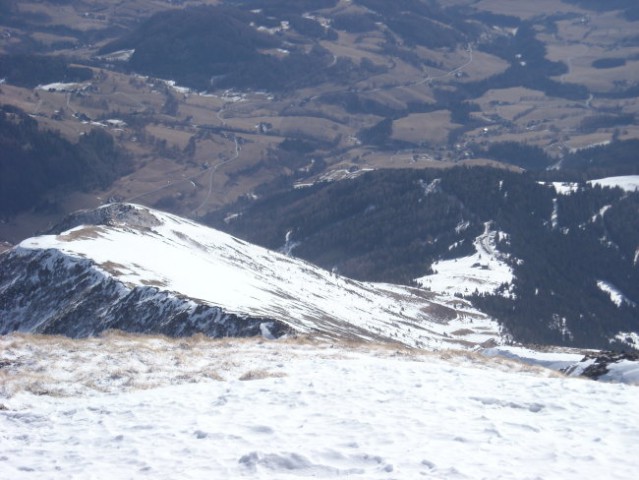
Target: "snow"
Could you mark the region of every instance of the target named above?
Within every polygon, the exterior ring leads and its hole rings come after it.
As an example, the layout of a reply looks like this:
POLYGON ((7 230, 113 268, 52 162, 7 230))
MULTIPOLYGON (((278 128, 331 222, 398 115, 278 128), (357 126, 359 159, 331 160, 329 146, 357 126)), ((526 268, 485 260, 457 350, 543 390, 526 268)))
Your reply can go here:
POLYGON ((609 140, 605 140, 600 142, 594 143, 580 147, 574 147, 569 149, 569 152, 572 154, 597 147, 606 146, 610 144, 612 142, 609 140))
POLYGON ((426 196, 437 193, 441 191, 441 178, 437 178, 433 180, 428 184, 427 184, 422 180, 420 180, 420 184, 426 196))
POLYGON ((436 479, 635 478, 639 464, 636 448, 639 425, 628 419, 639 418, 636 387, 572 379, 506 360, 450 352, 438 354, 359 345, 225 340, 221 341, 128 337, 81 340, 18 336, 0 338, 3 383, 0 389, 0 463, 4 478, 91 479, 169 478, 192 479, 226 478, 279 479, 304 477, 368 479, 436 479), (139 378, 157 373, 157 384, 138 383, 139 378), (74 386, 85 382, 88 388, 77 390, 74 386), (49 384, 61 387, 56 391, 47 391, 49 384))
POLYGON ((113 127, 122 128, 126 127, 127 126, 126 122, 120 119, 108 119, 106 120, 105 121, 106 125, 113 127))
POLYGON ((558 222, 558 199, 554 197, 553 202, 553 209, 551 215, 551 226, 553 230, 558 228, 559 223, 558 222))
POLYGON ((460 222, 455 228, 455 232, 458 234, 460 234, 465 231, 470 227, 470 222, 468 221, 460 221, 460 222))
POLYGON ((618 187, 625 191, 630 192, 639 191, 639 175, 630 175, 626 176, 609 177, 596 180, 593 180, 589 182, 592 185, 598 185, 602 187, 618 187))
MULTIPOLYGON (((597 355, 597 350, 584 350, 556 347, 548 347, 543 351, 522 346, 511 346, 501 345, 494 347, 479 350, 482 354, 492 358, 497 357, 515 360, 528 365, 542 367, 557 371, 562 371, 572 377, 580 377, 586 369, 596 363, 596 357, 586 359, 585 354, 597 355)), ((626 360, 606 364, 608 372, 598 377, 597 380, 601 382, 621 383, 639 386, 639 362, 626 360)), ((635 333, 625 333, 621 332, 613 339, 624 342, 635 348, 639 343, 634 344, 631 342, 639 340, 639 336, 635 333)))
MULTIPOLYGON (((618 187, 625 191, 630 192, 639 191, 639 175, 629 175, 627 176, 622 176, 610 177, 592 180, 586 182, 591 186, 599 185, 598 186, 611 188, 618 187)), ((579 184, 572 182, 541 182, 539 184, 548 185, 554 188, 557 194, 562 195, 568 195, 573 193, 579 189, 579 184)))
POLYGON ((564 351, 553 349, 546 351, 537 350, 522 346, 511 346, 503 345, 497 347, 482 349, 481 353, 489 357, 501 357, 516 360, 526 364, 538 366, 558 371, 571 366, 581 361, 584 357, 584 352, 568 351, 564 351))
POLYGON ((554 188, 556 193, 560 195, 568 195, 573 193, 578 190, 580 184, 571 182, 539 182, 543 185, 548 185, 554 188))
POLYGON ((608 210, 613 207, 611 206, 613 205, 606 205, 601 208, 597 214, 592 216, 591 221, 592 223, 596 222, 599 218, 603 218, 608 210))
POLYGON ((511 284, 513 280, 513 270, 505 261, 507 257, 496 249, 496 241, 503 235, 505 239, 506 233, 491 230, 491 222, 486 222, 484 232, 475 239, 474 244, 476 252, 472 255, 450 260, 441 260, 436 262, 431 266, 435 273, 416 279, 419 284, 435 292, 452 295, 456 293, 467 294, 472 294, 476 291, 480 293, 494 293, 504 284, 511 284))
POLYGON ((611 342, 618 341, 626 344, 630 347, 634 349, 639 349, 639 334, 636 332, 620 332, 610 340, 611 342))
POLYGON ((42 90, 48 91, 67 92, 71 92, 75 90, 83 89, 87 88, 88 84, 78 83, 71 83, 56 82, 44 85, 39 85, 35 88, 42 90))
POLYGON ((298 182, 292 186, 296 189, 300 189, 310 187, 320 183, 328 183, 346 180, 351 180, 375 169, 366 167, 355 170, 345 169, 338 169, 324 173, 317 180, 310 182, 298 182))
POLYGON ((319 332, 332 336, 338 335, 371 340, 390 340, 415 347, 448 348, 454 344, 461 348, 471 339, 480 343, 492 339, 501 341, 498 323, 474 309, 465 301, 449 296, 437 296, 419 289, 395 285, 358 282, 334 274, 302 261, 246 243, 222 232, 211 229, 179 217, 131 205, 136 211, 149 212, 158 225, 152 227, 127 224, 108 226, 80 226, 58 235, 40 236, 23 241, 15 251, 22 255, 29 255, 35 250, 54 249, 73 259, 86 258, 96 263, 100 274, 112 276, 130 288, 151 285, 240 316, 278 320, 289 325, 299 333, 319 332))
POLYGON ((135 49, 127 49, 115 51, 106 55, 99 57, 108 61, 120 61, 124 62, 129 61, 135 52, 135 49))
POLYGON ((611 382, 632 384, 639 385, 639 363, 627 360, 620 360, 622 361, 609 365, 608 368, 609 372, 602 376, 600 380, 611 382))
POLYGON ((177 92, 185 95, 193 93, 193 92, 190 88, 178 85, 177 85, 176 81, 172 80, 164 80, 165 84, 169 86, 175 90, 177 92))
POLYGON ((629 299, 616 287, 612 284, 608 282, 600 280, 597 283, 598 288, 605 293, 609 295, 610 299, 613 303, 619 307, 620 307, 624 304, 633 305, 635 304, 629 299))

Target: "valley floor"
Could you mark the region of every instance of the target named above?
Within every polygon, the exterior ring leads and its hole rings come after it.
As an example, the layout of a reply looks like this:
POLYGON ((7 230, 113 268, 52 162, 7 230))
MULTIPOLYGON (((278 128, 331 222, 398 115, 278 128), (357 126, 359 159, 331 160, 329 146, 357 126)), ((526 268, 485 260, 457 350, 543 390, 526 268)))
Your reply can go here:
POLYGON ((171 339, 110 334, 105 337, 85 340, 22 335, 0 337, 0 470, 6 478, 79 478, 85 479, 154 478, 259 478, 466 479, 634 478, 639 465, 635 444, 639 437, 637 387, 561 377, 556 373, 497 358, 488 358, 466 352, 427 353, 384 346, 324 343, 304 339, 275 341, 249 340, 171 339))

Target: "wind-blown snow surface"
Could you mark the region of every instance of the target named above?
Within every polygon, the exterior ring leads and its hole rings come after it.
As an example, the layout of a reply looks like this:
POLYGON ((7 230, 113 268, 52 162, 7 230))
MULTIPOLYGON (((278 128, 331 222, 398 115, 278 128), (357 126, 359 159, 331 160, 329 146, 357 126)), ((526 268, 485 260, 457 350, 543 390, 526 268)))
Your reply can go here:
MULTIPOLYGON (((31 299, 19 296, 23 290, 36 296, 38 282, 51 277, 51 272, 38 272, 49 265, 70 264, 63 275, 72 275, 76 268, 85 279, 89 267, 91 276, 115 279, 124 289, 154 288, 196 303, 221 309, 226 314, 274 320, 288 325, 300 333, 314 332, 332 336, 399 342, 412 346, 441 348, 499 338, 499 328, 496 322, 470 307, 468 303, 450 296, 436 296, 424 290, 387 284, 362 283, 338 276, 307 263, 244 242, 229 235, 176 216, 133 205, 113 205, 84 215, 90 217, 109 216, 109 221, 99 224, 76 226, 57 235, 48 235, 25 240, 9 254, 16 271, 6 278, 7 287, 0 286, 0 300, 4 288, 13 288, 19 298, 0 302, 0 315, 19 317, 31 299), (24 269, 21 259, 27 262, 44 251, 56 258, 32 262, 24 269), (14 288, 18 276, 25 288, 14 288)), ((57 310, 75 310, 76 306, 61 305, 57 310)), ((33 320, 17 319, 14 324, 33 320)), ((44 309, 50 299, 43 299, 44 309)), ((45 332, 36 328, 28 331, 45 332)))
POLYGON ((635 444, 639 436, 637 387, 567 378, 506 360, 484 358, 468 353, 421 353, 384 347, 292 342, 224 341, 112 337, 84 340, 15 335, 1 338, 0 470, 4 478, 91 479, 223 479, 350 478, 367 479, 534 479, 635 478, 639 465, 635 444))

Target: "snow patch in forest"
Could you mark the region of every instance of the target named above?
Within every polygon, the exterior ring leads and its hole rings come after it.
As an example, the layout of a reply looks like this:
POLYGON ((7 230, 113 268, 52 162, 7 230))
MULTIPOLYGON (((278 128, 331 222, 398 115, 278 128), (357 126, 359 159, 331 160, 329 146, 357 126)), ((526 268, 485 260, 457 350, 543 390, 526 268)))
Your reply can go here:
POLYGON ((492 222, 486 222, 484 232, 475 239, 474 246, 476 251, 473 255, 453 259, 436 261, 431 267, 435 273, 416 279, 421 286, 434 292, 452 295, 457 294, 469 295, 475 293, 494 293, 505 286, 507 295, 511 294, 507 287, 512 284, 514 278, 512 269, 507 262, 508 256, 497 250, 497 243, 507 238, 507 234, 492 229, 492 222))
POLYGON ((598 288, 605 293, 609 295, 610 299, 613 303, 619 307, 625 304, 633 306, 635 303, 629 299, 616 287, 612 283, 600 280, 597 283, 598 288))

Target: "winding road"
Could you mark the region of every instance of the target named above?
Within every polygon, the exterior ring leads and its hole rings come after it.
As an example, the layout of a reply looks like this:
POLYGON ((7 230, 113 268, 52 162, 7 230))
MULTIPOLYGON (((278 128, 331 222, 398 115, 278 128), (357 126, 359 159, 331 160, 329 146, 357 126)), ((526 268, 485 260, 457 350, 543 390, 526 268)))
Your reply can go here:
POLYGON ((227 164, 239 158, 241 148, 238 141, 237 137, 234 136, 233 138, 235 145, 235 153, 231 158, 217 164, 210 168, 209 184, 207 194, 205 198, 200 205, 193 210, 193 215, 198 216, 198 211, 204 207, 208 202, 211 196, 213 188, 213 183, 214 175, 217 169, 222 166, 227 164))

